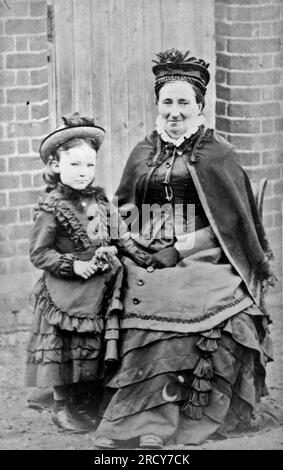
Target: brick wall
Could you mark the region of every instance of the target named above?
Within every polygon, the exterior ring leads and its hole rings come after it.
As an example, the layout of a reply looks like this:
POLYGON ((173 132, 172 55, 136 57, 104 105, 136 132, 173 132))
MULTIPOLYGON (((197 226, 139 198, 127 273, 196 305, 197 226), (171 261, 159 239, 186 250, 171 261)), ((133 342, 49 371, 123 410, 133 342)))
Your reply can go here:
MULTIPOLYGON (((2 275, 0 286, 0 313, 4 310, 17 310, 26 305, 27 295, 38 272, 31 267, 28 256, 28 237, 31 224, 32 207, 37 200, 42 187, 41 170, 42 166, 38 156, 38 147, 41 137, 48 132, 48 85, 46 19, 46 0, 0 0, 0 7, 0 125, 0 271, 2 275)), ((277 258, 277 274, 281 273, 281 240, 283 180, 282 129, 283 104, 282 57, 280 50, 280 37, 283 31, 281 0, 215 0, 217 60, 217 86, 216 127, 225 137, 238 147, 240 161, 247 169, 252 179, 268 176, 269 184, 266 195, 264 221, 277 258)))
POLYGON ((40 139, 48 130, 48 90, 46 20, 46 1, 38 0, 10 0, 0 2, 0 135, 0 222, 1 226, 0 247, 0 271, 4 280, 1 284, 1 290, 0 295, 3 303, 3 294, 9 304, 17 308, 21 296, 18 295, 25 280, 21 273, 31 272, 31 267, 28 256, 28 238, 31 225, 32 207, 37 200, 42 182, 40 171, 42 166, 38 157, 38 146, 40 139))
MULTIPOLYGON (((239 162, 244 166, 253 181, 265 177, 269 179, 264 205, 264 223, 276 257, 276 271, 279 277, 282 272, 282 211, 283 189, 283 77, 282 73, 283 55, 280 40, 283 36, 283 4, 281 0, 215 0, 216 28, 217 70, 216 80, 217 84, 216 122, 217 130, 239 149, 239 162)), ((283 288, 281 282, 277 289, 283 288)))

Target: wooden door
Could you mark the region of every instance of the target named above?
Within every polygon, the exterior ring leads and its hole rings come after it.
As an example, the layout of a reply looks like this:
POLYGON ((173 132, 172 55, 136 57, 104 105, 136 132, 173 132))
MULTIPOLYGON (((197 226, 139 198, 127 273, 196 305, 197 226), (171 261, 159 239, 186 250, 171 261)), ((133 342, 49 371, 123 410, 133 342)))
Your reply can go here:
POLYGON ((185 51, 189 49, 192 54, 203 58, 210 63, 211 80, 207 98, 206 115, 210 125, 214 125, 215 84, 214 80, 215 62, 214 27, 214 0, 49 0, 49 13, 53 20, 53 28, 50 37, 50 113, 53 126, 60 121, 60 116, 76 111, 94 117, 97 124, 103 126, 107 132, 107 136, 101 149, 98 167, 98 183, 104 185, 111 195, 117 186, 126 160, 130 151, 136 143, 153 130, 156 116, 153 88, 154 78, 152 72, 154 53, 174 47, 185 51))

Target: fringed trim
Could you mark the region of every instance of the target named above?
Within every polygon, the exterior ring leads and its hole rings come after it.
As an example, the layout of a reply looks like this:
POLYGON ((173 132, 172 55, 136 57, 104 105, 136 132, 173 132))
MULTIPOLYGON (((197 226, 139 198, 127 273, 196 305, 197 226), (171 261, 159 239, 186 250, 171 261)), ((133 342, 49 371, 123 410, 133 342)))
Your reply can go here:
POLYGON ((267 287, 275 287, 278 281, 278 279, 275 274, 271 272, 267 279, 261 283, 263 284, 262 285, 263 289, 267 287))
POLYGON ((203 408, 192 405, 189 401, 182 407, 182 411, 189 417, 193 420, 201 420, 202 418, 202 409, 203 408))
MULTIPOLYGON (((266 258, 267 256, 268 261, 274 261, 275 257, 274 259, 274 254, 271 248, 268 246, 267 250, 265 252, 266 258)), ((268 241, 266 237, 267 242, 268 244, 268 241)))
POLYGON ((217 344, 217 340, 214 339, 202 338, 197 342, 197 346, 203 351, 211 353, 216 351, 218 346, 217 344))
POLYGON ((104 328, 104 318, 91 314, 84 314, 72 315, 66 312, 62 311, 55 305, 47 288, 44 278, 42 278, 39 292, 36 294, 37 304, 37 308, 39 308, 47 322, 51 325, 56 326, 63 330, 70 331, 75 331, 79 333, 85 333, 89 332, 96 333, 101 333, 104 328))
POLYGON ((267 257, 265 257, 264 260, 257 264, 255 268, 255 273, 256 279, 264 285, 267 283, 271 286, 274 287, 276 283, 278 280, 275 275, 272 271, 270 265, 270 263, 267 257))
POLYGON ((185 409, 190 409, 193 407, 200 408, 209 404, 209 397, 208 393, 204 392, 198 392, 194 390, 192 390, 189 395, 189 398, 187 402, 184 406, 185 409))
POLYGON ((212 363, 210 358, 201 357, 194 371, 194 375, 199 378, 212 379, 213 375, 213 370, 212 363))
POLYGON ((161 139, 159 135, 156 130, 154 131, 153 131, 151 135, 151 139, 153 143, 153 148, 149 155, 148 159, 146 163, 148 167, 150 167, 154 166, 159 159, 161 154, 161 139))
POLYGON ((262 312, 265 316, 269 317, 266 306, 265 299, 267 293, 270 287, 275 287, 278 281, 278 279, 275 274, 271 271, 269 260, 273 259, 272 257, 273 255, 271 251, 268 256, 266 253, 266 259, 256 268, 255 273, 255 277, 259 290, 259 307, 262 312))
POLYGON ((214 376, 212 363, 209 356, 218 349, 218 341, 221 337, 221 333, 218 327, 208 331, 202 332, 200 340, 196 343, 201 352, 201 356, 193 372, 195 377, 191 385, 191 390, 186 401, 182 407, 182 410, 186 416, 194 420, 202 420, 202 408, 209 405, 210 397, 210 393, 212 389, 212 385, 211 380, 214 376))
POLYGON ((221 334, 219 329, 217 328, 213 328, 215 329, 210 329, 212 330, 202 332, 202 336, 206 338, 213 339, 219 339, 221 338, 221 334))
POLYGON ((214 129, 210 128, 207 128, 201 140, 198 145, 197 149, 201 149, 207 143, 211 142, 214 133, 214 129))
POLYGON ((213 134, 213 129, 206 129, 204 132, 204 126, 200 126, 200 132, 197 139, 194 144, 190 155, 189 154, 189 159, 190 163, 194 164, 198 162, 200 158, 200 154, 199 151, 206 143, 211 141, 213 134))
POLYGON ((204 136, 204 126, 201 126, 200 130, 200 134, 199 134, 197 139, 194 145, 190 155, 189 158, 190 163, 194 164, 198 162, 200 157, 200 153, 199 155, 198 150, 200 148, 201 142, 204 136))
POLYGON ((196 377, 192 383, 192 385, 191 385, 194 390, 198 392, 206 392, 211 391, 212 387, 210 380, 196 377))

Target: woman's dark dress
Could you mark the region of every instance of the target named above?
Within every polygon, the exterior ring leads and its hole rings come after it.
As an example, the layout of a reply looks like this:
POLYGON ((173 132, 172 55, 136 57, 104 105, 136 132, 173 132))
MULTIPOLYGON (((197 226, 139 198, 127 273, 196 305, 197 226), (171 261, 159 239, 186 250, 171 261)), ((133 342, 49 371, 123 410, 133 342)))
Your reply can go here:
MULTIPOLYGON (((251 297, 243 281, 228 261, 219 243, 215 237, 215 247, 183 259, 173 268, 149 271, 136 267, 132 262, 125 260, 127 282, 124 292, 124 310, 121 323, 122 330, 120 354, 120 364, 117 370, 105 383, 114 394, 104 413, 103 419, 97 431, 97 437, 106 436, 113 439, 125 440, 147 434, 159 435, 166 443, 197 444, 216 432, 224 434, 244 422, 250 424, 259 399, 266 394, 265 379, 265 366, 272 356, 267 319, 251 297)), ((174 197, 171 203, 174 211, 174 204, 195 204, 196 230, 209 225, 186 163, 186 156, 180 153, 175 161, 171 176, 171 181, 174 197)), ((163 184, 169 161, 166 155, 161 164, 157 165, 147 183, 146 171, 139 177, 135 198, 141 200, 145 184, 149 185, 143 203, 167 205, 163 184)), ((135 238, 152 253, 171 245, 177 240, 173 238, 160 239, 155 232, 150 242, 135 238)), ((190 232, 190 221, 186 220, 190 232)))

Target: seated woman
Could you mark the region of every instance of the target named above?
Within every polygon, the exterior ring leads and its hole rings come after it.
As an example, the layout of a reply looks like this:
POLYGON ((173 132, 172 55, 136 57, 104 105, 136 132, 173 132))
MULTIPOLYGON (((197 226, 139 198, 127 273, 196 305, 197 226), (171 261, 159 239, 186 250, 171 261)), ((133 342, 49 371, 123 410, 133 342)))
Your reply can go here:
POLYGON ((276 282, 268 264, 272 256, 256 206, 249 179, 237 162, 235 149, 211 129, 206 129, 202 113, 206 88, 210 78, 208 66, 204 61, 173 50, 158 54, 159 62, 152 68, 155 75, 155 90, 159 113, 156 130, 134 148, 126 165, 117 194, 120 210, 126 221, 133 221, 134 207, 138 208, 138 218, 132 226, 132 237, 141 248, 151 254, 151 265, 147 269, 139 267, 129 259, 124 260, 127 276, 124 291, 124 310, 121 321, 122 337, 119 366, 105 383, 113 395, 96 432, 96 447, 113 448, 123 441, 138 439, 140 447, 159 448, 166 444, 197 444, 216 434, 224 436, 244 423, 256 426, 255 411, 261 397, 266 394, 265 377, 266 364, 272 357, 268 328, 268 317, 260 301, 262 286, 276 282))

